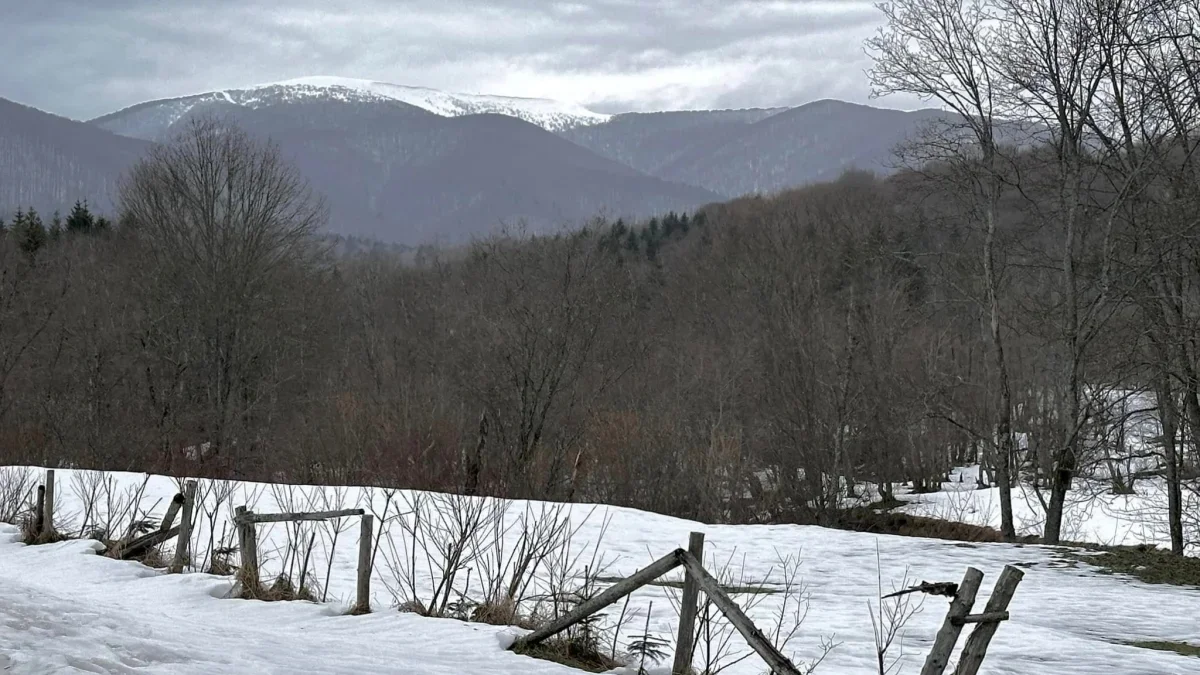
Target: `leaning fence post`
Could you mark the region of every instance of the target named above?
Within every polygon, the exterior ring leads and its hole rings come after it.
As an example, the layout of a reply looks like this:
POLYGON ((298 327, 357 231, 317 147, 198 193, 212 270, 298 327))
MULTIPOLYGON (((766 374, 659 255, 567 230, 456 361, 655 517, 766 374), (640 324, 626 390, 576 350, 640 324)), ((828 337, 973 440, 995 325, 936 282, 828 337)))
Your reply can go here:
POLYGON ((197 485, 195 480, 189 480, 186 484, 184 495, 178 539, 173 560, 170 569, 171 573, 181 573, 189 557, 189 553, 193 514, 197 485))
MULTIPOLYGON (((699 585, 693 573, 685 569, 685 577, 681 602, 679 627, 672 675, 688 675, 691 665, 699 589, 699 585)), ((695 558, 702 561, 705 535, 699 531, 690 533, 688 552, 695 558)))
POLYGON ((42 520, 42 534, 54 532, 55 485, 55 471, 51 469, 46 471, 45 484, 45 493, 44 510, 42 520))
POLYGON ((353 611, 357 614, 370 613, 370 578, 372 571, 371 557, 373 533, 373 515, 367 514, 361 517, 360 530, 357 589, 357 603, 353 611))
POLYGON ((962 652, 954 675, 976 675, 983 661, 991 639, 994 635, 1003 619, 998 617, 1007 615, 1007 607, 1024 575, 1023 571, 1009 564, 1004 569, 985 607, 984 616, 991 616, 990 620, 980 622, 973 630, 969 636, 962 652))
POLYGON ((963 626, 961 619, 968 615, 975 602, 976 596, 983 578, 983 573, 975 568, 969 566, 950 606, 941 628, 937 634, 934 644, 921 671, 921 675, 942 675, 948 663, 963 626))

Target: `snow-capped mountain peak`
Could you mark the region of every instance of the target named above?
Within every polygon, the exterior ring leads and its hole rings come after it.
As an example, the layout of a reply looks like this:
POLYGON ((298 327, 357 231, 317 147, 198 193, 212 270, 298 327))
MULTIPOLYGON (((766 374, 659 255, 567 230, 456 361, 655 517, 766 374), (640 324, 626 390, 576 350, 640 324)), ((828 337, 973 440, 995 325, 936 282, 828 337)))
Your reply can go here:
POLYGON ((452 117, 475 114, 500 114, 518 118, 552 131, 557 131, 606 122, 610 116, 594 112, 578 104, 545 99, 454 93, 429 88, 400 85, 370 80, 324 76, 315 76, 262 84, 146 103, 94 120, 110 130, 130 136, 152 139, 183 117, 198 105, 216 103, 254 108, 303 100, 324 100, 354 102, 395 101, 411 105, 441 116, 452 117))
POLYGON ((318 95, 322 92, 352 92, 360 96, 384 98, 400 101, 443 116, 451 117, 472 114, 494 113, 517 117, 551 130, 556 130, 606 122, 610 116, 594 112, 578 104, 547 99, 456 93, 421 87, 408 86, 368 80, 325 76, 314 76, 258 85, 247 89, 281 88, 294 90, 299 95, 318 95))

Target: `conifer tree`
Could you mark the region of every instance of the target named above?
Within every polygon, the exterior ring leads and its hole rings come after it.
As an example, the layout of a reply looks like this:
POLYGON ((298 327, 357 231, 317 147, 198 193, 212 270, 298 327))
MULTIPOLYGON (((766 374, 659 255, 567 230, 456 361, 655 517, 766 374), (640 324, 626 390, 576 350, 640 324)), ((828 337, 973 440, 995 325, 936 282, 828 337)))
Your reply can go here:
POLYGON ((630 229, 626 238, 625 246, 628 251, 636 251, 640 250, 640 244, 638 234, 635 229, 630 229))
POLYGON ((63 226, 63 221, 60 212, 56 210, 53 215, 50 226, 47 231, 48 240, 55 243, 61 239, 64 231, 63 226))
POLYGON ((89 209, 86 200, 82 202, 77 201, 67 219, 66 224, 67 231, 73 234, 91 234, 96 228, 96 223, 95 218, 89 209))
POLYGON ((17 218, 13 225, 11 234, 15 239, 19 247, 28 255, 32 257, 45 245, 47 237, 46 229, 36 210, 31 208, 28 212, 18 211, 17 218))

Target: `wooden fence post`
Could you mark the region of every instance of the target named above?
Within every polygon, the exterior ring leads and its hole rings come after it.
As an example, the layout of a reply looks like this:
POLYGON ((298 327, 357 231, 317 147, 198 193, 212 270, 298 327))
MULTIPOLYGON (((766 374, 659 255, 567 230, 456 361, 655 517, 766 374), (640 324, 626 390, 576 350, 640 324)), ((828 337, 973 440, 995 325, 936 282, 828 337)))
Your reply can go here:
POLYGON ((961 620, 968 615, 974 604, 983 576, 982 571, 969 566, 950 606, 942 626, 937 635, 933 646, 921 671, 921 675, 940 675, 944 672, 964 624, 961 620))
POLYGON ((368 514, 361 516, 360 531, 357 588, 357 603, 353 611, 356 614, 365 614, 370 612, 370 578, 372 571, 372 563, 371 559, 373 532, 373 515, 368 514))
POLYGON ((39 485, 37 491, 37 495, 34 513, 32 514, 33 520, 33 532, 35 539, 40 538, 43 533, 44 517, 44 507, 46 490, 44 485, 39 485))
POLYGON ((1009 564, 1004 569, 986 605, 982 617, 988 619, 978 623, 969 636, 967 640, 955 671, 955 675, 976 675, 983 661, 990 642, 1003 618, 1007 616, 1007 607, 1024 575, 1023 571, 1009 564))
POLYGON ((801 675, 800 671, 753 623, 733 600, 722 590, 718 581, 707 572, 699 561, 689 553, 680 551, 679 555, 688 572, 692 574, 700 587, 740 634, 751 648, 767 663, 774 675, 801 675))
POLYGON ((42 521, 42 533, 47 534, 54 531, 55 488, 55 471, 52 469, 46 471, 45 484, 45 492, 44 511, 42 521))
POLYGON ((183 493, 177 493, 172 499, 168 506, 167 510, 160 523, 159 530, 164 531, 172 529, 175 519, 178 515, 183 505, 186 498, 183 493))
POLYGON ((178 538, 174 556, 170 569, 170 573, 181 573, 189 557, 190 542, 197 485, 195 480, 188 480, 186 484, 178 538))
MULTIPOLYGON (((680 617, 675 656, 671 675, 689 675, 691 666, 699 590, 699 584, 694 573, 685 568, 685 577, 681 601, 680 617)), ((696 559, 703 562, 703 555, 705 534, 699 532, 690 532, 688 552, 696 559)))
POLYGON ((257 597, 260 590, 257 550, 256 525, 253 519, 253 512, 247 510, 246 506, 239 506, 235 511, 235 523, 238 528, 240 552, 241 557, 238 577, 242 585, 243 595, 250 598, 257 597))

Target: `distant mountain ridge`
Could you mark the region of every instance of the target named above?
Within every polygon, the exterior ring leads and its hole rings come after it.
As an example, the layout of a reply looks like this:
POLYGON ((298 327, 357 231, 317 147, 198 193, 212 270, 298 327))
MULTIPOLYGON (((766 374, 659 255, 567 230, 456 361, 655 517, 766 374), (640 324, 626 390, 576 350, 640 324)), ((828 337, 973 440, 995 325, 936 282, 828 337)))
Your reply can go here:
POLYGON ((312 77, 141 103, 80 124, 10 103, 0 109, 0 215, 19 207, 50 205, 57 209, 82 197, 111 202, 120 173, 154 142, 168 140, 192 117, 211 114, 231 120, 258 137, 274 139, 331 205, 330 234, 371 237, 393 244, 455 243, 518 222, 533 231, 576 226, 597 216, 643 218, 670 210, 683 211, 752 192, 770 192, 833 178, 852 168, 887 173, 894 170, 893 149, 930 122, 948 118, 939 110, 907 112, 827 100, 792 108, 600 114, 581 106, 543 99, 457 94, 372 81, 329 77, 312 77))
POLYGON ((112 212, 120 177, 151 145, 146 142, 113 134, 94 126, 54 115, 0 98, 0 218, 6 219, 17 209, 36 208, 47 220, 55 209, 67 209, 75 200, 88 199, 96 210, 105 213, 112 212))
POLYGON ((600 214, 630 218, 690 209, 721 199, 717 193, 651 176, 595 153, 515 116, 496 114, 443 116, 393 98, 356 90, 334 88, 321 95, 281 96, 271 89, 251 106, 233 96, 209 96, 186 103, 186 108, 136 107, 97 120, 94 125, 119 133, 138 133, 155 138, 169 138, 194 115, 215 115, 230 120, 258 137, 273 139, 330 204, 330 233, 373 237, 387 242, 413 245, 430 242, 457 243, 506 225, 521 225, 534 232, 576 226, 600 214))
POLYGON ((453 93, 427 88, 348 78, 318 76, 146 102, 91 120, 93 124, 124 135, 150 140, 162 140, 165 130, 199 106, 221 102, 253 109, 273 105, 315 100, 349 102, 394 101, 407 104, 444 117, 454 117, 476 114, 500 114, 518 118, 551 131, 555 131, 607 121, 611 116, 593 112, 579 105, 544 99, 453 93))
POLYGON ((832 180, 848 169, 869 170, 884 174, 894 171, 893 149, 920 131, 929 121, 949 119, 948 113, 936 110, 904 111, 879 108, 833 100, 822 100, 789 109, 763 109, 736 111, 637 113, 618 115, 604 123, 562 131, 562 135, 600 154, 636 167, 662 179, 698 186, 730 198, 757 192, 771 192, 819 181, 832 180))

